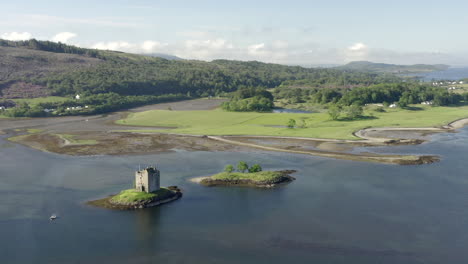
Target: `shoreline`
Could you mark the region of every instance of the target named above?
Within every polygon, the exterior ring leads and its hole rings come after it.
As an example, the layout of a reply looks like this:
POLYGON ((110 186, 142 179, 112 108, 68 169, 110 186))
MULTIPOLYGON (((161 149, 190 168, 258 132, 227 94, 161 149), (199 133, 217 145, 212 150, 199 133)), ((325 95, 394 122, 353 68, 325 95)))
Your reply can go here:
MULTIPOLYGON (((97 139, 98 143, 93 145, 65 144, 64 140, 47 133, 37 133, 21 136, 17 143, 43 151, 61 154, 82 156, 91 155, 110 155, 156 153, 169 152, 178 149, 193 151, 250 151, 254 149, 324 157, 347 160, 402 165, 417 165, 433 163, 440 160, 439 156, 429 155, 391 155, 365 152, 361 153, 353 153, 342 151, 339 147, 351 150, 356 147, 392 146, 401 145, 418 145, 427 140, 411 139, 374 137, 367 135, 368 132, 377 131, 381 132, 390 131, 410 131, 434 133, 453 131, 468 124, 468 118, 454 121, 441 128, 371 128, 361 129, 355 133, 362 139, 356 140, 321 139, 298 137, 252 136, 216 136, 176 134, 160 132, 156 133, 120 132, 90 132, 78 134, 77 139, 81 137, 85 140, 90 139, 97 139), (262 139, 276 141, 299 141, 288 143, 293 145, 312 144, 319 144, 316 149, 296 149, 291 146, 280 147, 273 145, 265 145, 247 142, 253 139, 262 139), (137 142, 154 142, 150 144, 142 144, 137 142), (166 145, 170 141, 173 145, 166 145)), ((12 137, 10 141, 16 139, 12 137)))
POLYGON ((155 207, 175 201, 181 198, 183 194, 179 188, 175 186, 168 187, 171 192, 172 192, 172 196, 168 198, 160 200, 157 199, 145 200, 126 204, 122 203, 117 203, 111 202, 112 198, 117 195, 110 195, 104 198, 90 201, 87 201, 85 204, 96 207, 108 209, 121 210, 132 210, 148 208, 155 207))
POLYGON ((403 165, 415 165, 432 163, 441 160, 437 155, 411 155, 383 154, 367 152, 352 152, 357 147, 370 147, 408 145, 418 145, 427 141, 426 134, 451 132, 468 125, 468 118, 463 118, 452 121, 447 124, 436 127, 373 127, 360 129, 352 133, 357 139, 332 139, 304 137, 246 135, 199 135, 172 133, 168 130, 148 131, 152 127, 119 125, 114 123, 130 113, 152 109, 163 109, 169 105, 175 109, 184 110, 210 110, 217 102, 207 105, 201 100, 195 100, 153 105, 142 108, 131 109, 126 112, 115 112, 107 115, 93 116, 81 116, 31 119, 15 119, 1 120, 2 129, 0 133, 4 133, 9 141, 42 151, 65 155, 79 156, 100 155, 136 155, 172 152, 177 150, 196 151, 225 151, 232 152, 262 150, 356 161, 403 165), (18 129, 26 130, 33 128, 42 132, 17 133, 18 129), (70 134, 80 144, 75 144, 62 135, 70 134))

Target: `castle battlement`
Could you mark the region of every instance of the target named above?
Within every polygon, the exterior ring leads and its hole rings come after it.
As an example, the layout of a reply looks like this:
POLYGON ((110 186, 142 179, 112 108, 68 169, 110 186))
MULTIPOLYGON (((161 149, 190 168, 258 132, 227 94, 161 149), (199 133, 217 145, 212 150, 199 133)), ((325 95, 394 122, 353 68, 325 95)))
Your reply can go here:
POLYGON ((140 191, 149 193, 152 192, 158 191, 160 188, 160 171, 158 170, 154 167, 148 167, 142 170, 136 171, 135 176, 135 188, 140 191))

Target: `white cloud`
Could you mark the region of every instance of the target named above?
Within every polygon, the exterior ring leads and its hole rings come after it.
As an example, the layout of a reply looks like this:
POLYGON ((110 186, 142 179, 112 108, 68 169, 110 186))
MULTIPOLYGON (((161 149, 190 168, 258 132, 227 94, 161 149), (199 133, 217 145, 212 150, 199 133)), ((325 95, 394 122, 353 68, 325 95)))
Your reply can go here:
POLYGON ((141 53, 145 54, 162 52, 162 53, 166 52, 166 48, 168 47, 168 43, 163 43, 156 41, 148 40, 141 43, 132 43, 124 41, 99 42, 91 46, 91 48, 105 50, 121 51, 125 52, 136 53, 141 53))
POLYGON ((225 40, 220 38, 212 40, 190 40, 186 41, 186 47, 190 49, 208 49, 206 48, 218 50, 223 49, 232 49, 233 45, 229 43, 225 40))
POLYGON ((168 46, 168 44, 166 43, 161 43, 157 41, 153 41, 147 40, 149 41, 144 41, 141 45, 141 46, 143 53, 150 53, 159 52, 163 50, 164 48, 168 46))
MULTIPOLYGON (((379 49, 370 47, 363 43, 359 42, 347 47, 335 48, 324 47, 316 43, 312 42, 299 45, 294 45, 287 42, 279 40, 268 42, 259 42, 248 45, 236 45, 226 39, 213 37, 206 39, 189 39, 182 42, 177 42, 169 44, 153 40, 149 40, 141 42, 113 41, 96 43, 87 47, 106 50, 114 50, 126 52, 143 54, 154 53, 163 53, 175 55, 187 59, 194 59, 210 61, 216 59, 255 60, 272 63, 295 65, 343 64, 350 61, 365 60, 376 62, 403 64, 426 63, 441 63, 452 64, 452 61, 456 61, 452 55, 443 53, 425 52, 400 52, 389 50, 379 49)), ((468 54, 463 56, 463 59, 468 58, 468 54)), ((461 57, 457 61, 462 61, 461 57)))
POLYGON ((15 41, 24 40, 28 40, 32 38, 32 34, 28 32, 21 32, 23 33, 17 32, 8 32, 10 33, 6 33, 2 34, 0 38, 7 40, 15 41))
POLYGON ((285 60, 292 51, 288 48, 288 43, 283 41, 275 41, 270 45, 263 43, 248 45, 247 50, 247 54, 251 59, 268 62, 279 63, 285 63, 285 60))
POLYGON ((248 54, 254 56, 262 56, 266 54, 265 45, 264 43, 259 43, 261 44, 254 44, 247 47, 248 54))
POLYGON ((370 50, 368 46, 363 43, 359 42, 354 44, 346 49, 344 57, 344 61, 346 62, 353 61, 368 60, 370 50))
POLYGON ((116 41, 112 42, 100 42, 93 45, 92 44, 92 48, 97 49, 105 50, 122 51, 131 51, 131 49, 135 48, 136 45, 128 42, 122 41, 116 41))
POLYGON ((194 59, 207 60, 219 59, 221 58, 228 59, 232 59, 237 58, 237 50, 233 44, 222 38, 214 38, 216 39, 194 40, 186 40, 183 46, 174 51, 176 55, 181 57, 194 59))
POLYGON ((77 34, 69 32, 63 32, 56 34, 52 39, 52 41, 57 42, 66 43, 71 39, 77 36, 77 34))
POLYGON ((362 43, 355 43, 355 44, 349 47, 348 50, 355 52, 356 51, 362 51, 367 49, 368 48, 367 45, 366 45, 362 43))

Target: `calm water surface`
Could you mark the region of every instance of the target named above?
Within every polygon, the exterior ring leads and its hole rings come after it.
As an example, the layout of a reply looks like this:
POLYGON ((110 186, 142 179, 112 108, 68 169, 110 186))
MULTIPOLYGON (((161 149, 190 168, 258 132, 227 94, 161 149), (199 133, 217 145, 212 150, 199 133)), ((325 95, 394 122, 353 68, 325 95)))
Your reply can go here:
POLYGON ((442 163, 421 166, 397 166, 354 162, 280 153, 178 152, 158 155, 73 157, 44 153, 0 140, 0 263, 292 263, 345 263, 349 264, 382 263, 466 263, 468 256, 468 176, 466 168, 468 153, 468 129, 459 132, 435 135, 433 142, 419 146, 404 146, 392 148, 373 148, 377 152, 423 153, 443 155, 442 163), (180 200, 164 206, 140 211, 114 211, 85 206, 85 201, 102 197, 131 186, 134 171, 140 163, 157 164, 162 172, 162 185, 177 185, 183 189, 184 197, 180 200), (260 163, 267 169, 298 169, 297 180, 286 187, 272 190, 233 188, 207 188, 188 182, 188 178, 216 173, 229 163, 234 163, 240 160, 260 163), (54 212, 61 218, 51 223, 47 218, 54 212))
POLYGON ((439 80, 459 80, 463 79, 468 78, 468 67, 460 67, 456 68, 450 68, 446 70, 442 71, 438 71, 425 73, 418 73, 417 76, 420 76, 422 80, 426 81, 439 80))
POLYGON ((276 108, 271 111, 274 113, 312 113, 312 111, 309 111, 297 109, 280 108, 276 108))

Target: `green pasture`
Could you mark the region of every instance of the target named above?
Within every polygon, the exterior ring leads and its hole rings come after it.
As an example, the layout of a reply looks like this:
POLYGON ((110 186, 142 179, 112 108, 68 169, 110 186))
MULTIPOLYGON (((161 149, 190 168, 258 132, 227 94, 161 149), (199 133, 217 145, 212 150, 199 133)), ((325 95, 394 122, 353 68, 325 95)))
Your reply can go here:
POLYGON ((18 104, 22 103, 26 103, 32 106, 36 105, 40 103, 57 102, 63 102, 70 99, 70 100, 73 98, 54 96, 49 96, 47 97, 31 98, 17 99, 13 99, 14 102, 18 104))
MULTIPOLYGON (((360 129, 368 127, 432 127, 445 125, 455 120, 468 117, 468 106, 458 107, 434 107, 417 105, 412 110, 387 108, 385 112, 378 112, 367 109, 365 113, 365 117, 357 120, 342 120, 332 121, 327 113, 312 113, 308 114, 280 113, 226 112, 217 110, 209 111, 177 111, 155 110, 131 114, 125 119, 117 121, 118 124, 137 126, 152 126, 177 127, 167 132, 173 133, 203 135, 257 135, 280 136, 308 137, 334 139, 357 139, 351 134, 360 129), (297 125, 301 125, 303 119, 305 128, 286 128, 289 119, 295 119, 297 125)), ((153 130, 149 129, 145 132, 161 132, 161 130, 153 130)))

